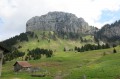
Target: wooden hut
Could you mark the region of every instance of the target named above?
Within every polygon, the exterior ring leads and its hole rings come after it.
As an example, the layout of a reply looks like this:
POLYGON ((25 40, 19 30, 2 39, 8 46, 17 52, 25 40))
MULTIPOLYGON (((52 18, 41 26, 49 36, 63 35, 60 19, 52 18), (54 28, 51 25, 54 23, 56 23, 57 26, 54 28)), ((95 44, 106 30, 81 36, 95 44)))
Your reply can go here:
POLYGON ((30 69, 32 65, 26 61, 19 61, 15 62, 16 63, 12 66, 14 66, 14 71, 17 72, 22 70, 26 70, 24 71, 30 70, 30 69))

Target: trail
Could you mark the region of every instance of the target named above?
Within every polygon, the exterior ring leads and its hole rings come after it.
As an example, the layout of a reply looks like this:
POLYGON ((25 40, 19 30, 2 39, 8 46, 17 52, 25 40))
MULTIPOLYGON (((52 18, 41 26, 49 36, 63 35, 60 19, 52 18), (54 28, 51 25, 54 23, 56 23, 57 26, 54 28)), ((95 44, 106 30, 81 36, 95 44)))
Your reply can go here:
POLYGON ((62 79, 63 75, 62 77, 62 74, 60 70, 55 76, 54 79, 62 79))
POLYGON ((64 74, 60 71, 59 71, 54 78, 55 79, 64 79, 62 78, 66 76, 70 74, 64 74))

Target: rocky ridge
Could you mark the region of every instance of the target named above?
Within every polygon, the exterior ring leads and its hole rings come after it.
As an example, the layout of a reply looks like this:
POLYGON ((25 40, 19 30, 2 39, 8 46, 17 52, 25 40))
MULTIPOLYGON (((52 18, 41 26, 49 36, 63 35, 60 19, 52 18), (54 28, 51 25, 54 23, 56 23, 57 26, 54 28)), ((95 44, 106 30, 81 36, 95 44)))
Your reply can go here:
POLYGON ((62 12, 58 12, 54 11, 56 12, 50 12, 46 14, 45 15, 32 17, 31 19, 27 21, 26 26, 26 31, 33 31, 37 30, 48 31, 55 31, 60 32, 58 31, 65 32, 71 32, 76 33, 89 34, 93 34, 96 30, 96 28, 88 25, 87 21, 86 23, 85 20, 83 18, 79 18, 74 15, 74 14, 62 12))
POLYGON ((101 40, 108 41, 106 42, 111 42, 120 41, 120 20, 118 21, 117 21, 111 24, 107 24, 102 27, 96 34, 96 37, 101 40))

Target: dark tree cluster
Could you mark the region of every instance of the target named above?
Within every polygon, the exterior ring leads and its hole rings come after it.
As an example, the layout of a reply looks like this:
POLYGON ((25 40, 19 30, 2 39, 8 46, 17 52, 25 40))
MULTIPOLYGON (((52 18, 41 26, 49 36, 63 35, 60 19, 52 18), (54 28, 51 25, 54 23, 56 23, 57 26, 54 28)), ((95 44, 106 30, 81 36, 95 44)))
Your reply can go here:
POLYGON ((29 50, 27 55, 25 59, 25 60, 29 60, 32 59, 36 60, 41 58, 41 55, 45 55, 47 57, 51 57, 53 53, 53 51, 51 50, 43 49, 37 48, 30 51, 31 50, 29 50))
POLYGON ((26 54, 24 52, 20 52, 17 50, 11 53, 9 53, 4 56, 4 60, 6 61, 10 61, 19 57, 22 57, 26 54))
POLYGON ((57 40, 56 33, 56 32, 51 33, 51 32, 50 30, 47 34, 47 32, 43 32, 41 35, 42 39, 47 39, 50 44, 50 39, 57 40))
POLYGON ((80 48, 81 47, 75 47, 74 50, 80 52, 88 51, 93 50, 106 49, 111 47, 106 43, 105 45, 103 44, 104 45, 100 45, 98 42, 98 45, 94 45, 88 44, 85 45, 80 48))
POLYGON ((59 37, 63 39, 80 39, 81 35, 78 33, 70 32, 58 31, 54 33, 59 37))
POLYGON ((37 33, 36 35, 34 32, 29 31, 25 33, 27 34, 27 35, 32 38, 37 38, 38 39, 37 33))
POLYGON ((81 42, 86 42, 84 43, 88 42, 92 42, 92 40, 88 39, 83 39, 81 36, 80 38, 81 42))
POLYGON ((113 52, 113 53, 117 53, 116 49, 114 47, 113 52))
POLYGON ((20 40, 20 42, 24 41, 28 41, 28 38, 26 33, 22 33, 18 36, 17 40, 20 40))
POLYGON ((34 36, 34 32, 29 31, 27 32, 26 33, 26 34, 33 38, 34 36))
POLYGON ((28 38, 26 33, 21 33, 21 34, 14 37, 8 39, 2 42, 1 45, 6 46, 4 47, 8 47, 8 49, 12 51, 14 48, 12 46, 16 44, 18 41, 23 42, 24 41, 28 41, 28 38))

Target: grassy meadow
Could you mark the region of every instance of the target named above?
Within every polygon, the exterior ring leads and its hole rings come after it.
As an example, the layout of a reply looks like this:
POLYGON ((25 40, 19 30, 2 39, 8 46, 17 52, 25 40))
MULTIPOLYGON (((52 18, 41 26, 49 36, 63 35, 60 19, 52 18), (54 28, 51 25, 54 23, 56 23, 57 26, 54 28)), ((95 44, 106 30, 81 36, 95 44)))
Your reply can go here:
POLYGON ((88 79, 119 79, 120 75, 120 52, 119 47, 120 46, 116 47, 117 51, 117 53, 113 54, 112 51, 113 50, 112 48, 110 49, 99 50, 84 52, 85 53, 73 52, 55 52, 53 57, 49 58, 46 58, 44 57, 39 60, 34 60, 28 61, 35 67, 39 67, 46 70, 46 77, 40 77, 42 78, 36 77, 31 77, 29 72, 23 72, 15 73, 13 70, 13 64, 14 64, 16 60, 15 60, 8 62, 4 65, 3 66, 2 76, 1 79, 55 79, 56 75, 57 76, 61 77, 61 79, 83 79, 83 77, 86 77, 88 79), (106 55, 103 55, 103 52, 106 52, 106 55))
MULTIPOLYGON (((22 60, 21 58, 15 59, 11 61, 5 62, 7 63, 3 65, 2 72, 2 76, 0 79, 120 79, 120 46, 115 47, 117 51, 117 53, 113 53, 113 48, 105 49, 90 51, 83 52, 69 51, 64 52, 63 50, 65 47, 69 49, 74 49, 75 46, 80 47, 86 43, 81 43, 78 39, 77 41, 71 40, 65 40, 57 38, 57 40, 56 41, 51 39, 49 43, 48 39, 44 39, 44 40, 39 37, 39 41, 38 43, 38 39, 31 39, 27 42, 21 42, 14 46, 21 46, 23 47, 18 50, 21 51, 26 52, 27 55, 27 49, 31 50, 37 48, 37 47, 39 48, 52 49, 54 52, 52 57, 51 58, 47 58, 44 56, 42 56, 42 58, 38 60, 33 60, 27 61, 34 67, 38 67, 43 70, 44 70, 44 72, 40 72, 38 73, 43 73, 47 75, 44 77, 32 77, 30 72, 28 72, 22 71, 17 73, 13 71, 13 64, 18 60, 22 60)), ((92 36, 88 36, 83 38, 87 39, 91 39, 92 41, 92 36)), ((88 42, 92 44, 94 43, 92 42, 88 42)))

